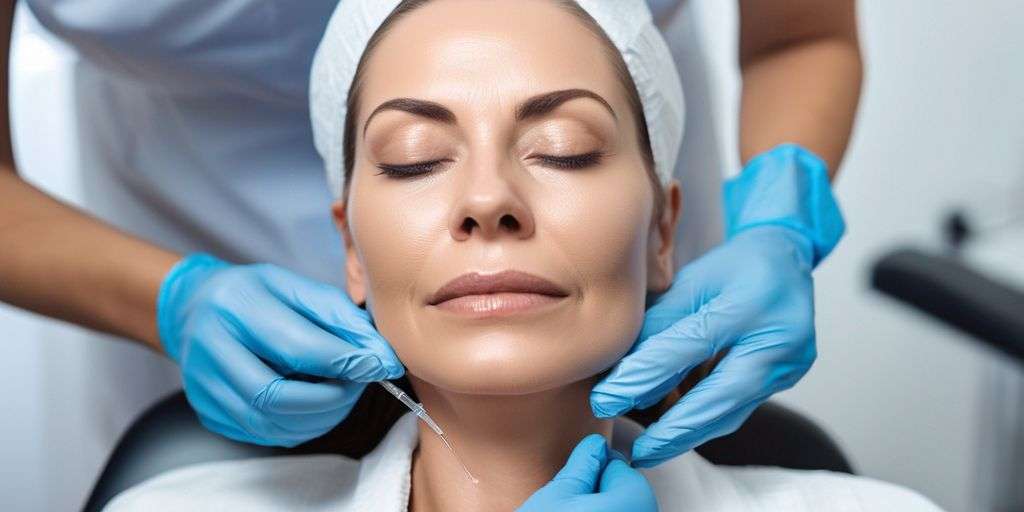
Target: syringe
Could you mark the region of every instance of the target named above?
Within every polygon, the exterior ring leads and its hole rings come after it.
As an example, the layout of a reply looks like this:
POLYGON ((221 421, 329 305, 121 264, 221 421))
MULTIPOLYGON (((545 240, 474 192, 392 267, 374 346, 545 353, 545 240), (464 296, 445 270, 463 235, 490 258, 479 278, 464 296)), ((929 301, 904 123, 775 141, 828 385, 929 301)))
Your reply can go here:
POLYGON ((400 388, 392 383, 387 381, 376 381, 383 387, 411 410, 433 430, 440 438, 462 467, 469 479, 476 485, 480 480, 473 476, 456 452, 441 429, 426 412, 422 404, 416 402, 400 388))
POLYGON ((416 402, 397 386, 388 381, 379 381, 377 382, 400 401, 408 407, 434 431, 440 436, 444 436, 443 432, 427 413, 421 404, 416 402))

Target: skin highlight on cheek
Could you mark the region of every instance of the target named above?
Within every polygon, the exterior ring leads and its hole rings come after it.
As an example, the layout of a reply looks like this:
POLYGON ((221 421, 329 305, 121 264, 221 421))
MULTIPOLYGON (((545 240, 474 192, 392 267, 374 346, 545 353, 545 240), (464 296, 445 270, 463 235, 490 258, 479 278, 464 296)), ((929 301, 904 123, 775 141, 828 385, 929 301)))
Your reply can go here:
MULTIPOLYGON (((649 185, 638 177, 642 169, 607 169, 584 178, 564 177, 521 192, 536 228, 530 236, 494 233, 491 242, 469 236, 454 243, 448 229, 458 229, 451 217, 452 205, 459 205, 459 198, 443 193, 443 186, 412 199, 402 194, 396 202, 386 187, 374 187, 371 180, 353 182, 353 193, 360 198, 351 202, 352 226, 367 286, 368 301, 378 328, 412 372, 430 383, 459 392, 510 394, 545 390, 590 376, 608 367, 628 349, 642 319, 646 279, 646 257, 651 200, 649 185), (423 307, 424 283, 439 283, 462 272, 524 267, 572 283, 573 293, 565 307, 554 307, 548 314, 527 319, 508 318, 500 322, 458 322, 423 307)), ((484 215, 475 215, 473 222, 480 222, 484 215)))

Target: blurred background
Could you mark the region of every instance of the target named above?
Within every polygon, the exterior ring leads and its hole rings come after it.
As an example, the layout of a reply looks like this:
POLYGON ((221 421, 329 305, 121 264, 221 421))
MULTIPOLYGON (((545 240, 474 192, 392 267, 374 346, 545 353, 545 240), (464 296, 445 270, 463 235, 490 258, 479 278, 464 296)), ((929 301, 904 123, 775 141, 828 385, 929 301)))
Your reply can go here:
MULTIPOLYGON (((943 247, 942 222, 951 211, 962 210, 986 230, 965 249, 964 257, 986 275, 1024 289, 1024 87, 1024 4, 1014 0, 861 1, 859 16, 866 71, 860 114, 836 188, 848 223, 847 237, 815 273, 819 358, 805 380, 776 399, 814 418, 839 442, 859 473, 915 488, 949 511, 1006 510, 1018 483, 1024 481, 1024 369, 993 350, 870 288, 871 265, 893 248, 912 246, 938 251, 943 247)), ((81 506, 118 435, 150 403, 173 388, 132 390, 133 375, 161 372, 176 376, 174 365, 142 348, 110 338, 99 345, 83 330, 0 305, 0 386, 4 419, 0 420, 0 501, 4 510, 73 510, 81 506), (130 399, 116 411, 103 411, 100 396, 114 388, 130 399), (111 369, 109 353, 126 353, 138 364, 111 369)), ((83 77, 75 56, 45 34, 23 8, 16 22, 11 88, 15 145, 21 168, 30 181, 75 204, 83 189, 74 172, 83 151, 75 145, 75 130, 88 129, 88 120, 69 119, 74 99, 70 83, 83 77)), ((719 138, 729 169, 738 169, 736 127, 739 84, 735 60, 737 19, 735 2, 694 0, 690 7, 708 54, 719 138)))

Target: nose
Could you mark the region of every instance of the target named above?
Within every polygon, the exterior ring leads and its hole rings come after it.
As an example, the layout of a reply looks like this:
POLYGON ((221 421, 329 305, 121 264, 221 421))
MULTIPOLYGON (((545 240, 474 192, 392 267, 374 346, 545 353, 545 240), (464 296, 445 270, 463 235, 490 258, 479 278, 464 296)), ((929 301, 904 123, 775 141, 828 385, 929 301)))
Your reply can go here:
POLYGON ((499 165, 490 165, 486 168, 478 167, 469 169, 456 196, 449 229, 454 239, 462 241, 476 235, 489 241, 505 235, 524 239, 533 235, 535 225, 532 213, 525 202, 515 180, 517 170, 509 168, 504 169, 499 165))

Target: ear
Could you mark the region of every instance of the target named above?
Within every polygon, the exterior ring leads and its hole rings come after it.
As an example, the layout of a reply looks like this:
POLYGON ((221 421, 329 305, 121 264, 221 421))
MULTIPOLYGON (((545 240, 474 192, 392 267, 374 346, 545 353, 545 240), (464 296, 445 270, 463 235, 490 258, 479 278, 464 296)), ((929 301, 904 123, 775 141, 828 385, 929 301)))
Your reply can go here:
POLYGON ((674 263, 674 250, 675 242, 674 238, 681 211, 681 187, 678 180, 674 179, 664 188, 665 204, 662 214, 659 219, 652 219, 652 232, 649 238, 648 259, 648 293, 660 293, 668 290, 672 283, 675 274, 674 263))
POLYGON ((365 307, 367 298, 365 269, 358 258, 348 224, 346 204, 340 200, 334 202, 331 207, 333 220, 344 241, 346 256, 345 260, 346 282, 346 289, 352 301, 361 307, 365 307))

